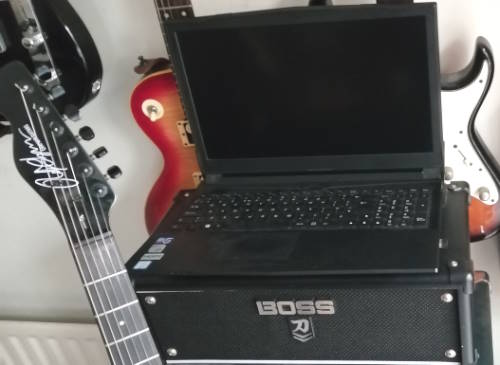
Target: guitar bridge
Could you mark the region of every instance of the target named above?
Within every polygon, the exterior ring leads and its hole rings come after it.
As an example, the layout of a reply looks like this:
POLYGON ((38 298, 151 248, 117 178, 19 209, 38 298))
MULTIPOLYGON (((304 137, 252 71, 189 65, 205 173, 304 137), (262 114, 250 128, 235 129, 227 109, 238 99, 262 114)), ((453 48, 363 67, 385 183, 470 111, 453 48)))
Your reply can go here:
POLYGON ((177 124, 177 128, 184 147, 193 147, 194 145, 191 128, 188 121, 186 120, 182 120, 184 121, 178 121, 177 124))

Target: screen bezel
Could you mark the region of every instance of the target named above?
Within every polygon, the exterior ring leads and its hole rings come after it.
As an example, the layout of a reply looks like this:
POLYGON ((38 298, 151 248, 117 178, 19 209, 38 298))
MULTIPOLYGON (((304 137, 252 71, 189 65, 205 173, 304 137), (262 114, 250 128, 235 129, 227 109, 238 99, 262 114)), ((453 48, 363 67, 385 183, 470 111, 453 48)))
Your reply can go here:
MULTIPOLYGON (((190 122, 200 166, 204 174, 258 174, 320 172, 364 171, 422 169, 443 169, 443 144, 441 120, 439 51, 438 42, 436 5, 432 3, 406 5, 365 5, 291 8, 243 13, 219 15, 164 22, 168 47, 187 118, 190 122), (410 17, 421 16, 425 18, 428 53, 430 110, 432 133, 432 152, 322 156, 221 159, 209 159, 202 136, 199 120, 191 93, 177 36, 178 33, 196 30, 246 27, 251 26, 279 25, 337 21, 410 17)), ((230 137, 230 131, 221 131, 230 137)))

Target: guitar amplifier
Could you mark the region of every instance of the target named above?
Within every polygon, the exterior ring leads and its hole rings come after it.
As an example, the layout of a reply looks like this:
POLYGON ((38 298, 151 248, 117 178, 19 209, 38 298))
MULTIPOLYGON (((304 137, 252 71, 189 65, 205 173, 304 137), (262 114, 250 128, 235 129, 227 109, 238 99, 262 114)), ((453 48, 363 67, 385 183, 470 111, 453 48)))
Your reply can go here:
POLYGON ((129 271, 159 349, 167 363, 238 363, 349 364, 475 364, 477 356, 472 334, 472 298, 474 291, 473 271, 468 244, 467 193, 463 186, 449 193, 443 218, 444 228, 439 270, 436 274, 315 276, 293 277, 188 277, 156 276, 154 270, 142 270, 135 259, 128 263, 129 271))

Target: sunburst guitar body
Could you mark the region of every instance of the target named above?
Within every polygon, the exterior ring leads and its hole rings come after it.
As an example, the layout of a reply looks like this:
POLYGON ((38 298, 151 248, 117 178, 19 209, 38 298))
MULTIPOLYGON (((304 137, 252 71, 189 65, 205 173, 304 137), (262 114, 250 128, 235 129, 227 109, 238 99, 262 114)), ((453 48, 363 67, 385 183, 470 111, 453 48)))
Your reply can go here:
POLYGON ((131 98, 131 107, 132 113, 138 125, 160 150, 163 156, 164 168, 151 190, 146 201, 145 216, 147 230, 151 233, 169 209, 176 194, 182 189, 194 189, 201 180, 201 176, 192 142, 189 125, 186 121, 173 74, 170 69, 149 75, 140 82, 133 91, 131 98))

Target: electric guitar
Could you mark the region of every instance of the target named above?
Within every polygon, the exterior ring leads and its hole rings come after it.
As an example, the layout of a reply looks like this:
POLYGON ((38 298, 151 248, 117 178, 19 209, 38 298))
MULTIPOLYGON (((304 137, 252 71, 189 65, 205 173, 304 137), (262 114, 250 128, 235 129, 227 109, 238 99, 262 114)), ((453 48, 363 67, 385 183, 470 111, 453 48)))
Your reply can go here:
POLYGON ((477 116, 489 90, 492 81, 494 70, 494 62, 491 49, 485 38, 477 38, 475 54, 469 65, 459 72, 442 76, 441 88, 443 125, 443 130, 445 145, 445 181, 467 181, 470 187, 471 203, 469 209, 469 226, 471 241, 477 241, 491 236, 497 232, 500 226, 500 204, 499 200, 500 168, 497 162, 478 133, 476 123, 477 116), (466 108, 466 114, 460 111, 466 108))
POLYGON ((79 109, 96 96, 101 88, 102 70, 101 60, 93 40, 84 24, 67 0, 10 0, 0 2, 0 66, 15 60, 22 61, 35 77, 37 81, 47 93, 60 113, 70 114, 79 109))
POLYGON ((46 93, 32 76, 31 72, 21 63, 16 61, 0 67, 0 113, 10 121, 13 135, 13 153, 16 167, 26 182, 34 189, 53 211, 63 228, 111 362, 115 365, 161 365, 162 361, 136 296, 109 226, 108 214, 115 197, 111 187, 85 150, 65 124, 55 107, 49 100, 46 93))
MULTIPOLYGON (((169 68, 158 72, 154 72, 142 80, 133 90, 130 103, 133 116, 139 126, 160 150, 164 160, 164 168, 148 195, 145 208, 145 216, 147 231, 151 233, 170 207, 175 196, 180 190, 196 188, 202 178, 196 157, 190 128, 183 109, 172 70, 169 68)), ((161 23, 171 19, 186 18, 194 16, 190 0, 171 0, 167 1, 155 0, 156 9, 161 23)))
MULTIPOLYGON (((458 181, 466 181, 470 184, 471 203, 469 211, 469 227, 472 241, 480 240, 495 234, 500 226, 499 179, 499 169, 495 160, 480 137, 475 126, 476 117, 489 90, 494 69, 492 53, 488 43, 483 37, 477 40, 475 56, 467 67, 456 73, 442 76, 442 104, 445 147, 445 182, 458 181), (468 109, 465 114, 456 108, 457 104, 468 109)), ((149 194, 145 209, 146 224, 150 234, 166 213, 178 191, 182 189, 193 189, 202 178, 197 163, 188 123, 185 119, 181 102, 178 95, 174 74, 168 69, 150 74, 137 85, 131 96, 131 109, 137 123, 162 152, 165 163, 165 167, 149 194)), ((161 23, 173 18, 193 16, 190 1, 166 2, 172 7, 166 7, 158 0, 156 4, 161 23)), ((151 62, 144 67, 145 71, 156 67, 159 63, 151 62)))

